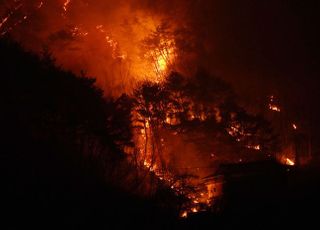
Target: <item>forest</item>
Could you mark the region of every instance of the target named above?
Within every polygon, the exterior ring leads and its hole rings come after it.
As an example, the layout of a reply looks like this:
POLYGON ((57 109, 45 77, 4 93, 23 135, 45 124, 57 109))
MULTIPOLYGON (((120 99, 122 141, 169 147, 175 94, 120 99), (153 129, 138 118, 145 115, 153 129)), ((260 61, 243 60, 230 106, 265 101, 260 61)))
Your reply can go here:
MULTIPOLYGON (((13 229, 28 226, 47 229, 51 228, 92 229, 112 226, 116 228, 132 227, 160 229, 192 229, 201 226, 231 226, 227 219, 246 218, 237 216, 233 213, 216 211, 224 208, 223 203, 217 203, 204 182, 203 178, 218 171, 220 165, 250 162, 275 159, 279 147, 279 139, 270 122, 259 114, 250 114, 237 103, 235 92, 229 84, 199 68, 194 76, 188 78, 177 72, 171 72, 162 83, 146 81, 137 84, 132 93, 114 97, 109 96, 96 85, 93 77, 86 76, 84 72, 79 76, 58 66, 49 51, 44 49, 42 55, 36 55, 22 49, 20 45, 7 38, 2 38, 0 42, 1 94, 1 169, 6 178, 3 182, 4 200, 2 207, 5 211, 4 219, 13 229), (200 213, 187 219, 182 218, 193 213, 200 213)), ((276 220, 281 220, 287 201, 278 207, 276 220)), ((272 206, 263 210, 263 214, 276 209, 272 206)), ((257 215, 263 222, 263 216, 249 212, 251 216, 257 215)))

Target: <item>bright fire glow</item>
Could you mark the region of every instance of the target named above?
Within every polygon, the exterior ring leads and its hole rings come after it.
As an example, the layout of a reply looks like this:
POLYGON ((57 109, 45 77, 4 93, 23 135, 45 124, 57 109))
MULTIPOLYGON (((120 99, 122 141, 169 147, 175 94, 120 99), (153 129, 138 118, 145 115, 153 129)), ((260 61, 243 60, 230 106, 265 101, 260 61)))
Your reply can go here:
MULTIPOLYGON (((114 96, 131 91, 135 85, 141 81, 162 82, 167 73, 171 71, 178 55, 175 37, 176 24, 170 20, 168 27, 162 25, 164 21, 163 15, 152 15, 143 10, 133 10, 128 6, 123 6, 115 1, 114 10, 104 15, 103 9, 98 9, 93 2, 87 1, 57 0, 45 7, 48 1, 40 0, 36 1, 12 0, 12 6, 6 11, 2 10, 0 17, 0 37, 15 30, 19 31, 23 27, 19 27, 26 19, 31 21, 25 26, 32 26, 34 20, 43 15, 50 17, 50 21, 55 14, 49 11, 54 5, 60 12, 59 18, 53 21, 57 21, 56 25, 47 25, 44 34, 52 34, 53 41, 48 47, 55 57, 58 65, 62 65, 66 69, 78 72, 80 63, 89 76, 95 76, 97 80, 97 85, 114 96), (61 34, 72 35, 72 42, 62 45, 65 39, 61 34), (66 49, 60 47, 68 45, 66 49), (29 2, 35 2, 32 6, 29 2), (40 14, 35 12, 42 10, 40 14), (86 14, 85 18, 80 15, 86 14), (87 11, 82 12, 86 7, 87 11)), ((24 45, 29 42, 34 40, 30 37, 24 41, 24 45)), ((38 45, 41 49, 42 44, 34 44, 35 50, 38 45)), ((109 3, 100 3, 104 5, 109 3)))
POLYGON ((67 12, 69 4, 70 4, 71 0, 66 0, 63 5, 63 9, 66 13, 67 12))
POLYGON ((269 109, 276 112, 281 112, 280 106, 279 108, 278 106, 271 104, 269 104, 269 109))
POLYGON ((158 56, 157 59, 157 64, 159 71, 163 71, 165 70, 167 65, 166 61, 162 56, 158 56))
POLYGON ((163 77, 167 72, 169 68, 169 67, 173 62, 175 58, 175 51, 174 42, 175 41, 172 40, 168 41, 161 41, 158 47, 156 47, 150 50, 147 50, 144 56, 144 57, 152 62, 153 62, 154 70, 153 70, 156 75, 156 79, 155 80, 156 82, 160 82, 163 78, 163 77))
POLYGON ((294 161, 293 161, 288 158, 286 158, 286 164, 291 166, 295 165, 294 161))
POLYGON ((103 34, 105 38, 107 46, 109 46, 112 50, 112 58, 115 59, 122 59, 122 60, 126 59, 126 55, 127 56, 125 53, 121 53, 119 46, 119 43, 113 38, 109 35, 103 25, 97 25, 96 28, 99 32, 103 34))
POLYGON ((260 150, 260 145, 247 145, 246 147, 250 149, 259 150, 260 150))
POLYGON ((188 214, 187 211, 185 211, 181 213, 183 214, 179 215, 183 218, 187 218, 188 214))
MULTIPOLYGON (((158 52, 157 59, 157 63, 158 69, 161 73, 162 72, 166 71, 169 63, 173 61, 174 55, 174 48, 172 47, 164 47, 164 48, 159 54, 158 52)), ((173 43, 172 41, 169 43, 173 43)))
POLYGON ((43 6, 43 2, 41 1, 37 7, 39 9, 43 6))
POLYGON ((279 106, 278 106, 276 102, 275 104, 275 98, 272 94, 270 97, 268 106, 270 110, 277 112, 281 112, 281 110, 279 106))
POLYGON ((198 212, 198 209, 197 208, 193 208, 190 210, 194 213, 198 212))
POLYGON ((297 125, 293 123, 292 126, 294 130, 297 130, 297 125))
POLYGON ((7 17, 3 18, 1 22, 0 23, 0 28, 5 24, 9 17, 8 15, 7 17))

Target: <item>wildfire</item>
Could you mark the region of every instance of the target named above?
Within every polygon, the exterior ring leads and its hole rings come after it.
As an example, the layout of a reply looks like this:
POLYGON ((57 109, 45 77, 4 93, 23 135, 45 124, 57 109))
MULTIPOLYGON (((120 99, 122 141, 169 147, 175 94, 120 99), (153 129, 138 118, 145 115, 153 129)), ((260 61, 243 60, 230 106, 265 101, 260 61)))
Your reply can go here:
MULTIPOLYGON (((15 4, 10 10, 8 14, 2 19, 0 19, 0 30, 6 24, 7 24, 7 28, 3 28, 3 29, 0 34, 0 36, 2 36, 13 30, 16 27, 28 19, 32 12, 30 12, 26 13, 23 9, 24 7, 24 3, 21 1, 15 0, 14 3, 15 4), (11 22, 9 23, 8 21, 10 20, 11 22)), ((36 10, 39 10, 44 4, 45 3, 41 1, 39 4, 34 6, 36 10)))
MULTIPOLYGON (((139 154, 137 157, 138 161, 143 169, 148 171, 158 178, 161 183, 163 183, 170 187, 175 194, 181 196, 181 195, 186 197, 188 201, 184 203, 180 211, 179 217, 183 218, 187 218, 189 213, 195 213, 207 210, 206 208, 210 206, 213 197, 212 193, 214 185, 208 186, 204 185, 202 181, 197 181, 191 182, 183 181, 172 171, 163 166, 159 153, 154 147, 154 144, 150 140, 154 139, 153 126, 152 119, 149 118, 141 119, 137 113, 136 115, 138 120, 142 123, 137 130, 135 137, 139 154), (190 190, 185 188, 189 186, 195 187, 195 191, 188 191, 190 190)), ((164 139, 160 137, 161 146, 164 146, 164 139)), ((197 167, 196 170, 200 170, 197 167)))
POLYGON ((112 58, 115 59, 122 59, 122 60, 126 59, 126 55, 127 56, 125 53, 121 53, 119 46, 119 43, 113 38, 107 32, 104 28, 104 26, 100 24, 96 26, 96 29, 105 36, 105 39, 107 44, 112 50, 112 58))
MULTIPOLYGON (((166 74, 173 66, 178 53, 176 47, 175 40, 172 36, 166 37, 156 30, 156 36, 147 45, 143 47, 143 54, 138 57, 136 49, 138 48, 137 41, 143 42, 144 38, 156 28, 159 23, 155 23, 155 28, 139 29, 139 35, 134 39, 135 43, 129 44, 122 34, 106 22, 104 23, 100 21, 90 25, 75 22, 70 30, 72 36, 90 37, 93 34, 97 34, 101 42, 101 47, 106 47, 113 59, 117 60, 121 60, 121 64, 129 62, 132 73, 129 74, 136 75, 145 74, 150 81, 161 82, 166 74)), ((199 184, 191 185, 198 190, 192 193, 187 191, 187 186, 177 180, 174 174, 164 167, 160 157, 161 149, 165 142, 152 133, 154 128, 153 120, 150 117, 144 120, 143 128, 138 130, 135 142, 137 150, 137 166, 145 172, 149 172, 171 188, 176 194, 183 195, 189 199, 190 204, 182 210, 181 217, 187 217, 189 213, 195 213, 203 211, 205 205, 209 205, 216 193, 216 188, 212 183, 203 189, 199 184), (151 142, 160 142, 155 144, 151 142)), ((226 131, 238 142, 243 141, 244 138, 251 135, 239 122, 233 122, 226 131)), ((59 3, 59 9, 65 17, 71 5, 77 3, 69 0, 64 0, 59 3)), ((206 121, 208 114, 205 112, 198 113, 192 112, 188 119, 206 121)), ((269 109, 280 113, 280 108, 274 101, 273 95, 270 99, 269 109)), ((179 120, 173 116, 167 116, 165 120, 167 124, 178 124, 179 120)), ((245 142, 251 144, 246 146, 248 149, 261 150, 262 146, 253 142, 245 142)), ((11 22, 10 15, 0 20, 0 28, 7 23, 8 19, 11 22)), ((215 109, 217 122, 220 123, 222 118, 218 109, 215 109)), ((286 157, 286 164, 294 166, 294 162, 286 157)), ((36 7, 39 9, 45 4, 41 1, 36 7)), ((215 154, 211 154, 211 158, 216 158, 215 154)), ((297 129, 296 125, 292 124, 293 129, 297 129)), ((27 14, 22 19, 27 20, 27 14)), ((173 135, 179 134, 174 131, 173 135)), ((241 157, 238 161, 242 162, 241 157)))
POLYGON ((298 127, 297 126, 294 122, 292 125, 292 128, 295 130, 297 130, 298 127))

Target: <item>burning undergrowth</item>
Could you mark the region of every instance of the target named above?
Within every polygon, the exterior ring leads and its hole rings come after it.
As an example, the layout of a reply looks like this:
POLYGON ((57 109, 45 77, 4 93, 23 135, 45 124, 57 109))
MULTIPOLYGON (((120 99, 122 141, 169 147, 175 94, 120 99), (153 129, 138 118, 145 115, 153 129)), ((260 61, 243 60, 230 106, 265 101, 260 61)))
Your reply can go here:
POLYGON ((221 163, 231 163, 248 162, 273 158, 278 150, 278 140, 272 129, 271 124, 260 116, 251 115, 236 104, 235 96, 230 86, 219 79, 201 70, 193 77, 185 77, 178 73, 172 73, 162 83, 145 82, 135 89, 134 93, 126 98, 126 102, 130 101, 133 138, 134 146, 125 149, 128 156, 136 166, 147 173, 151 173, 160 181, 173 190, 176 194, 186 199, 182 205, 181 216, 185 217, 191 212, 196 212, 210 209, 221 194, 216 187, 222 182, 207 181, 205 177, 216 172, 221 163))

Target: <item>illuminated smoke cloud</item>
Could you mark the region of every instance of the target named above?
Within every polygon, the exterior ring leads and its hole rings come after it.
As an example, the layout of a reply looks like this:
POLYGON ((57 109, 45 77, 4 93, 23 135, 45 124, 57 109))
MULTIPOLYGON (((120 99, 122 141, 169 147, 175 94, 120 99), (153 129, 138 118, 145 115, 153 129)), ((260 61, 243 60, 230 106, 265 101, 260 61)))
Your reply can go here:
POLYGON ((50 50, 59 66, 77 73, 84 72, 88 75, 97 78, 97 83, 109 96, 129 91, 135 84, 141 80, 161 81, 165 74, 173 69, 177 53, 174 34, 177 30, 177 23, 170 20, 162 5, 156 2, 151 9, 147 1, 138 4, 127 1, 87 1, 83 0, 77 1, 68 0, 48 1, 20 1, 4 1, 1 15, 0 27, 2 35, 9 33, 27 49, 40 53, 44 48, 50 50), (162 11, 155 12, 162 7, 162 11))

